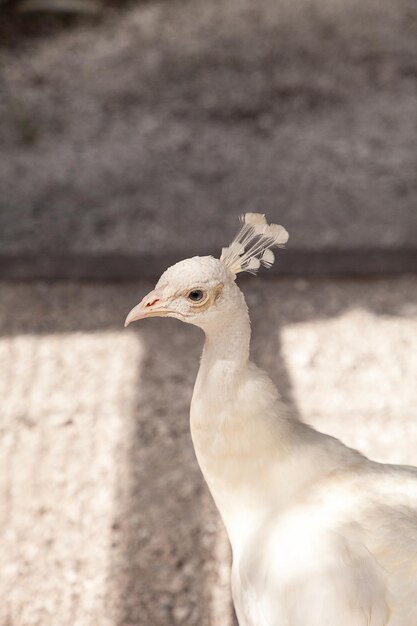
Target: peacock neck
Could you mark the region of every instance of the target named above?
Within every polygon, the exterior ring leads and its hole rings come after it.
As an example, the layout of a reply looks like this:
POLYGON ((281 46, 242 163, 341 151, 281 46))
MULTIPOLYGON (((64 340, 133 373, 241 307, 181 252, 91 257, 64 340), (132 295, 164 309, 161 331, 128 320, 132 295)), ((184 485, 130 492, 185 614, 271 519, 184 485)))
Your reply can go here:
POLYGON ((205 341, 203 353, 203 359, 208 359, 212 362, 214 361, 227 363, 231 365, 236 365, 245 363, 249 360, 250 330, 250 321, 247 309, 242 309, 239 314, 227 319, 223 319, 221 326, 210 327, 205 330, 205 341))
POLYGON ((241 376, 248 364, 249 360, 250 334, 250 321, 246 306, 237 310, 234 315, 229 318, 223 318, 222 324, 212 327, 205 328, 205 341, 198 378, 196 384, 205 395, 209 393, 213 398, 217 398, 219 402, 224 402, 232 397, 236 390, 236 379, 241 376))

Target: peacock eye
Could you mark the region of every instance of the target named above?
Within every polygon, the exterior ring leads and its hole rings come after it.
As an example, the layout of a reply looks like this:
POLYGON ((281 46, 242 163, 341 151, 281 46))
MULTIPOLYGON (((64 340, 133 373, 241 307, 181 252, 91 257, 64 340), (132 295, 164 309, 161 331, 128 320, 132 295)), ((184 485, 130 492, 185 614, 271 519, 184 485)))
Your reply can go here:
POLYGON ((190 291, 187 298, 193 302, 198 302, 202 300, 204 296, 204 292, 202 290, 197 289, 190 291))

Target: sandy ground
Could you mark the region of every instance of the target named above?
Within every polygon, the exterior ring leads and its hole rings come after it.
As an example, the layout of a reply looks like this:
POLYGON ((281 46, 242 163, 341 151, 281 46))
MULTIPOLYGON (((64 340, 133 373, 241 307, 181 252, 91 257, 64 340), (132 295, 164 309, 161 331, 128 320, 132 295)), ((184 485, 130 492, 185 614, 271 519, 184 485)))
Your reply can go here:
MULTIPOLYGON (((11 626, 231 626, 233 622, 228 585, 229 553, 224 533, 196 464, 189 435, 188 409, 203 339, 198 330, 173 320, 149 320, 125 331, 122 326, 126 312, 152 285, 141 282, 122 286, 83 284, 0 285, 0 395, 1 399, 0 448, 1 547, 0 560, 0 625, 11 626)), ((295 414, 379 460, 417 464, 417 277, 403 277, 395 280, 327 281, 249 279, 243 283, 253 320, 253 358, 270 372, 295 414)))
POLYGON ((417 109, 416 105, 417 3, 413 0, 192 0, 148 1, 109 6, 98 20, 74 20, 59 26, 47 16, 19 18, 0 12, 0 254, 34 251, 141 254, 179 252, 177 256, 220 248, 223 232, 234 232, 236 215, 247 210, 263 211, 289 228, 292 248, 334 247, 416 247, 417 243, 417 109))

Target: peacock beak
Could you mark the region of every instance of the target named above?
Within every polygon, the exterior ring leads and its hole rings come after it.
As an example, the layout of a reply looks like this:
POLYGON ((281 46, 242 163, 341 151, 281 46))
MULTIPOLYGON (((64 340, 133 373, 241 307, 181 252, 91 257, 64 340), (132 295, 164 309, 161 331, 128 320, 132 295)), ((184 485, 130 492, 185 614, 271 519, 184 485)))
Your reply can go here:
POLYGON ((142 299, 142 301, 131 310, 127 316, 124 325, 126 328, 131 322, 150 317, 165 316, 169 313, 162 298, 162 290, 155 289, 142 299))

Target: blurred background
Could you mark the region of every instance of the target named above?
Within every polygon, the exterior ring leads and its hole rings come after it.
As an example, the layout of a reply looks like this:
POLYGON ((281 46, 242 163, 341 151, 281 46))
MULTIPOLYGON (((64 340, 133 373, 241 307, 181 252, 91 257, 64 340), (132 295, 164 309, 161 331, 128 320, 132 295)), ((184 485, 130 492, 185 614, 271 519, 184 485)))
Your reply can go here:
POLYGON ((269 371, 295 415, 379 460, 417 465, 417 4, 412 0, 154 0, 105 3, 98 0, 2 0, 0 12, 0 626, 233 626, 234 620, 228 583, 230 555, 226 537, 194 458, 188 424, 188 409, 202 344, 200 332, 173 320, 151 320, 124 331, 124 315, 152 286, 167 265, 193 254, 217 253, 234 236, 239 213, 258 210, 290 230, 290 242, 270 271, 241 281, 253 319, 253 358, 269 371))

